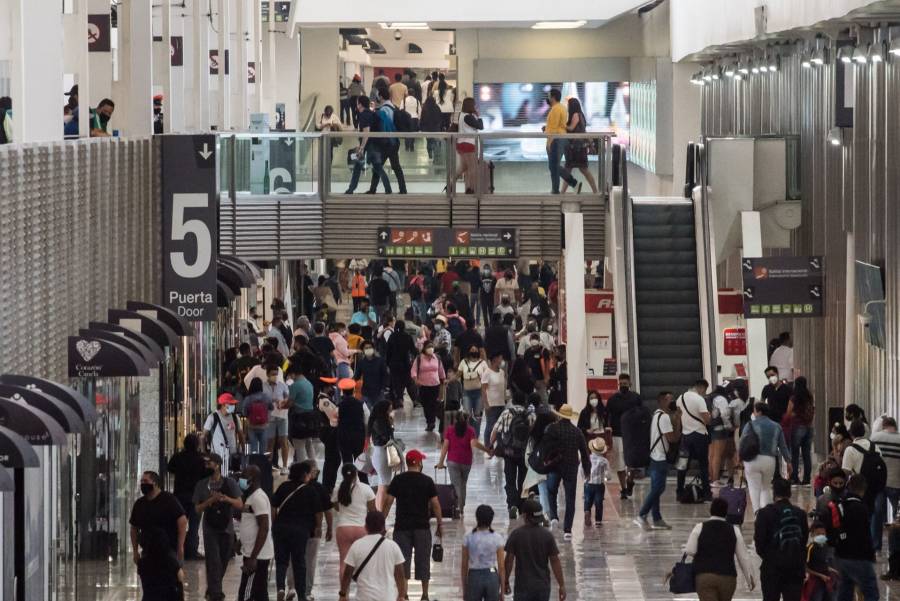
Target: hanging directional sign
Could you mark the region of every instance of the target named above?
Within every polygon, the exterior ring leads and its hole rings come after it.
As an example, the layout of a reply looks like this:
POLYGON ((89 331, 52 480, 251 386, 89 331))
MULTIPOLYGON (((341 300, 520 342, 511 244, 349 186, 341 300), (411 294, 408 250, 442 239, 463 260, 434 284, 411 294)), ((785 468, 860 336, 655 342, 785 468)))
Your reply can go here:
POLYGON ((377 244, 379 256, 390 257, 445 257, 458 259, 473 258, 514 258, 518 257, 517 246, 517 230, 513 228, 477 228, 459 227, 455 228, 439 227, 405 227, 383 226, 377 229, 377 244))
POLYGON ((216 176, 215 137, 211 135, 168 135, 162 137, 162 246, 163 304, 188 321, 214 321, 216 316, 216 261, 218 237, 216 191, 216 176))
POLYGON ((823 315, 824 297, 824 268, 822 256, 796 257, 773 256, 761 258, 742 258, 744 314, 747 318, 792 317, 817 317, 823 315))
POLYGON ((109 52, 111 49, 111 28, 110 15, 107 13, 103 14, 90 14, 87 16, 88 34, 88 52, 109 52))
POLYGON ((170 63, 172 67, 183 66, 184 56, 184 38, 181 36, 170 36, 170 63))

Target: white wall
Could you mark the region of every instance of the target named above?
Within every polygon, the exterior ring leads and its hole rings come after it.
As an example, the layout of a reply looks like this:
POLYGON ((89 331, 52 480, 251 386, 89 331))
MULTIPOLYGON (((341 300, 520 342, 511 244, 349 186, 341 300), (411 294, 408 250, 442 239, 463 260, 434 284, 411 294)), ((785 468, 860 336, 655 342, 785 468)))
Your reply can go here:
POLYGON ((339 107, 339 88, 338 81, 339 73, 338 54, 340 38, 337 28, 303 29, 299 35, 300 39, 301 66, 300 73, 300 98, 304 103, 315 93, 319 93, 319 99, 317 105, 317 113, 326 105, 332 105, 337 111, 339 107))
POLYGON ((767 21, 766 33, 772 33, 809 26, 821 21, 842 17, 854 10, 879 3, 872 0, 726 0, 675 0, 671 0, 671 39, 673 60, 679 61, 687 56, 711 46, 756 38, 754 8, 764 5, 766 9, 767 21))

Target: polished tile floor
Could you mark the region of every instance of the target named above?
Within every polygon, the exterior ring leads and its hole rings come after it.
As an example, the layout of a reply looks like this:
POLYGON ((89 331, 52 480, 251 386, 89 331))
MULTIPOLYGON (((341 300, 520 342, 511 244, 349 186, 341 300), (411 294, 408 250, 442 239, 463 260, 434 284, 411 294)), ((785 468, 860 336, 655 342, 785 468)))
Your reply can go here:
MULTIPOLYGON (((670 531, 643 532, 631 522, 649 485, 648 481, 638 483, 633 500, 619 501, 618 485, 612 482, 608 488, 603 525, 585 527, 580 498, 577 505, 573 540, 564 542, 561 531, 556 532, 561 551, 569 599, 573 601, 661 599, 671 599, 663 577, 677 559, 692 527, 707 515, 709 504, 686 506, 677 504, 674 499, 674 477, 663 500, 663 515, 674 528, 670 531)), ((445 521, 444 563, 432 565, 431 599, 462 599, 459 574, 460 545, 463 535, 474 526, 474 508, 480 503, 488 503, 496 509, 495 529, 504 534, 517 525, 509 523, 504 505, 502 464, 500 460, 488 460, 476 453, 476 462, 469 479, 467 514, 462 522, 445 521)), ((406 411, 399 413, 398 435, 406 442, 427 452, 426 472, 430 474, 437 459, 438 435, 425 433, 422 429, 421 409, 411 412, 408 406, 406 411)), ((336 599, 338 590, 337 549, 333 543, 322 544, 314 593, 316 599, 336 599)), ((202 562, 194 562, 188 565, 188 600, 201 600, 204 590, 202 562)), ((229 599, 236 598, 239 575, 237 564, 233 563, 226 577, 225 589, 229 599)), ((740 580, 735 599, 760 599, 759 591, 749 592, 740 580)), ((803 488, 798 495, 799 503, 805 507, 812 504, 810 488, 803 488)), ((745 541, 752 546, 752 517, 748 515, 749 522, 743 526, 745 541)), ((419 599, 421 589, 417 582, 411 582, 410 599, 419 599)), ((882 585, 886 598, 895 592, 882 585)), ((121 598, 138 598, 135 590, 121 598)), ((274 582, 271 587, 271 598, 275 599, 274 582)))

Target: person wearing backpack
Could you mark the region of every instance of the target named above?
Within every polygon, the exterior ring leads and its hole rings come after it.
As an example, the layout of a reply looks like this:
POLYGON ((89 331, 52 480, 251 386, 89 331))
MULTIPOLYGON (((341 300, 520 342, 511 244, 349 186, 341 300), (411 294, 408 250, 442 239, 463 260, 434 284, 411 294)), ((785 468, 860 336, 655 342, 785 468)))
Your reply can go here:
POLYGON ((248 388, 248 394, 241 403, 241 413, 247 418, 248 428, 247 436, 250 447, 249 453, 260 454, 265 452, 267 448, 267 434, 269 425, 270 413, 274 407, 273 399, 269 393, 264 390, 263 381, 259 378, 253 378, 248 388))
POLYGON ((696 525, 691 532, 684 548, 685 553, 693 558, 693 566, 697 595, 700 601, 730 601, 734 595, 737 583, 737 567, 739 566, 749 590, 753 591, 756 585, 751 561, 738 526, 730 524, 726 521, 728 505, 724 499, 715 498, 710 505, 710 519, 696 525))
POLYGON ((240 489, 236 481, 221 474, 224 458, 216 453, 210 453, 207 457, 207 466, 211 471, 211 475, 199 481, 193 490, 193 501, 196 512, 203 517, 201 530, 204 544, 207 590, 206 595, 210 601, 221 601, 226 598, 222 590, 222 582, 229 563, 233 555, 234 528, 232 516, 234 510, 240 510, 243 506, 240 489))
MULTIPOLYGON (((390 162, 390 166, 397 180, 400 194, 407 194, 406 182, 399 158, 399 139, 395 137, 381 138, 377 140, 380 146, 384 163, 390 162)), ((389 91, 383 87, 379 92, 379 104, 376 115, 380 122, 380 131, 388 133, 398 131, 395 120, 397 108, 391 101, 389 91)), ((377 192, 379 176, 374 172, 368 193, 373 194, 377 192)), ((386 193, 391 193, 390 188, 386 182, 385 187, 386 193)))
MULTIPOLYGON (((369 138, 369 133, 382 131, 380 118, 370 108, 370 99, 365 96, 358 96, 357 101, 358 112, 357 116, 358 130, 362 135, 359 139, 359 143, 356 149, 350 151, 349 155, 352 159, 352 172, 351 179, 345 194, 353 194, 359 182, 365 163, 372 165, 373 176, 383 182, 386 193, 391 194, 391 184, 383 167, 384 159, 380 139, 369 138)), ((354 298, 356 298, 356 284, 354 280, 354 298)))
POLYGON ((876 497, 884 491, 887 473, 887 469, 883 459, 879 453, 876 445, 866 438, 866 426, 861 420, 855 420, 850 424, 849 432, 853 440, 844 453, 841 468, 850 473, 862 475, 866 481, 866 490, 863 500, 870 513, 874 512, 876 497))
POLYGON ((243 445, 244 437, 241 427, 241 422, 235 414, 235 407, 238 402, 231 393, 225 393, 220 395, 217 400, 218 409, 210 414, 205 421, 203 429, 208 451, 216 453, 224 459, 221 468, 222 476, 227 476, 229 472, 229 467, 232 457, 236 457, 243 445))
POLYGON ((826 527, 829 544, 834 547, 839 578, 837 601, 852 601, 854 597, 854 588, 858 588, 862 595, 864 601, 878 601, 879 591, 875 568, 876 559, 870 532, 870 512, 863 500, 866 494, 866 480, 861 474, 854 474, 848 480, 846 497, 834 506, 826 522, 826 527))
POLYGON ((771 493, 774 501, 758 511, 755 519, 754 542, 756 551, 762 561, 760 569, 760 580, 764 601, 777 601, 780 597, 787 601, 799 601, 806 571, 806 545, 809 533, 806 512, 791 503, 791 485, 788 480, 777 477, 771 486, 771 493))
POLYGON ((535 414, 526 408, 527 396, 515 394, 510 405, 503 410, 490 433, 490 448, 494 448, 494 455, 504 459, 504 470, 506 501, 510 520, 517 519, 522 501, 522 489, 527 470, 525 459, 525 453, 535 419, 535 414))
POLYGON ((481 397, 482 393, 482 376, 488 368, 486 361, 481 358, 481 353, 478 347, 470 344, 465 357, 460 362, 458 368, 463 387, 464 409, 472 418, 472 424, 477 438, 480 432, 482 409, 481 397))
POLYGON ((648 470, 651 486, 638 513, 637 522, 642 528, 659 529, 672 529, 663 519, 660 501, 666 487, 666 480, 670 464, 669 459, 678 447, 681 434, 681 410, 675 406, 670 392, 662 391, 657 396, 658 407, 652 417, 650 432, 650 464, 648 470), (653 525, 650 524, 648 518, 652 513, 653 525))
POLYGON ((770 405, 759 400, 754 406, 751 421, 745 426, 739 443, 751 505, 754 512, 758 512, 773 501, 769 484, 778 473, 778 457, 786 464, 789 475, 791 471, 790 450, 786 443, 781 425, 769 418, 770 405), (752 446, 748 440, 755 437, 757 441, 755 455, 750 456, 746 455, 746 449, 752 446))
POLYGON ((581 467, 586 481, 589 479, 591 469, 590 454, 584 435, 572 421, 577 415, 569 404, 563 404, 557 412, 560 419, 547 427, 542 439, 543 448, 554 449, 560 457, 554 468, 548 475, 548 489, 550 505, 549 519, 552 527, 558 524, 557 498, 560 482, 564 486, 566 502, 566 512, 564 520, 564 540, 571 540, 571 531, 575 513, 577 490, 578 468, 581 467))
MULTIPOLYGON (((415 132, 419 131, 419 126, 422 109, 422 104, 419 98, 414 94, 414 90, 410 90, 404 100, 403 107, 403 111, 409 115, 410 125, 409 132, 415 132)), ((404 138, 405 150, 409 152, 415 152, 415 144, 416 138, 404 138)))

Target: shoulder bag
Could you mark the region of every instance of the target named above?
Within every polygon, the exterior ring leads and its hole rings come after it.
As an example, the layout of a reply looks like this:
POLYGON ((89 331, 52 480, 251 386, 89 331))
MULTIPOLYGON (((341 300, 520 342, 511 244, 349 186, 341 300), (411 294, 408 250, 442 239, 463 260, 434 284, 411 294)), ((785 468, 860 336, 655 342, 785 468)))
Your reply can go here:
POLYGON ((672 594, 681 594, 694 593, 696 590, 694 569, 693 564, 687 561, 687 554, 685 553, 679 561, 673 567, 669 581, 669 589, 672 594))
POLYGON ((387 536, 383 535, 376 543, 361 564, 357 568, 354 572, 351 579, 356 583, 361 573, 366 566, 369 562, 377 550, 385 540, 387 536))

